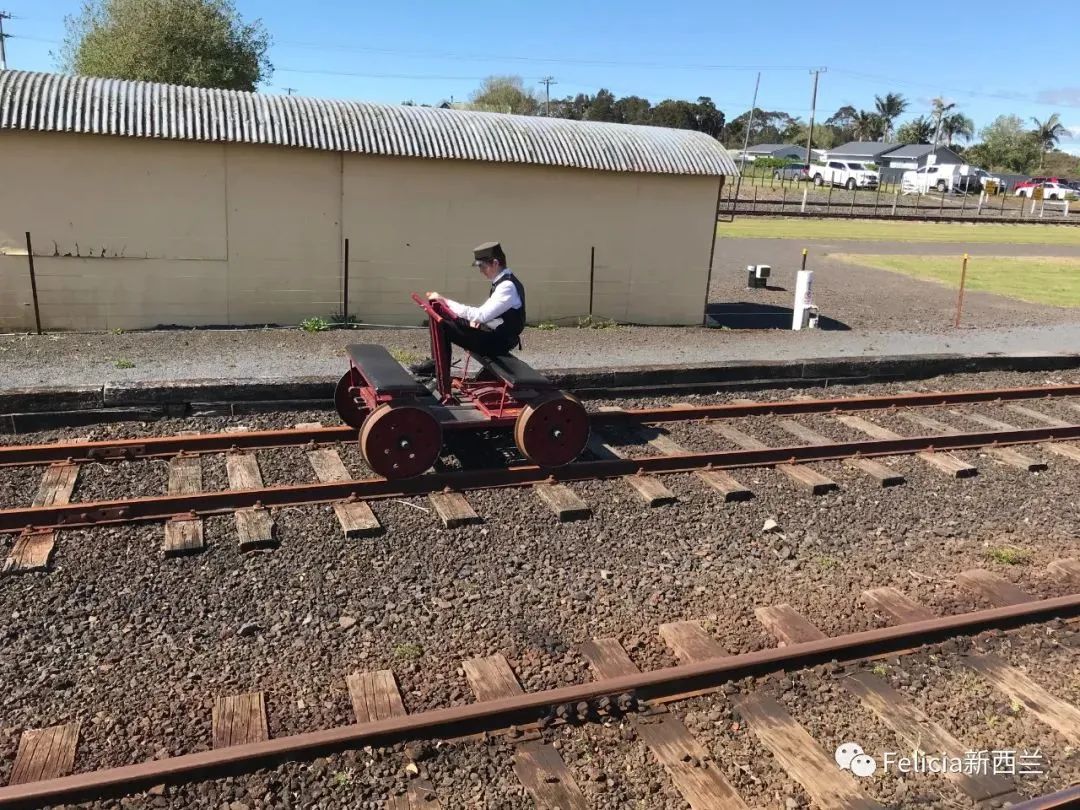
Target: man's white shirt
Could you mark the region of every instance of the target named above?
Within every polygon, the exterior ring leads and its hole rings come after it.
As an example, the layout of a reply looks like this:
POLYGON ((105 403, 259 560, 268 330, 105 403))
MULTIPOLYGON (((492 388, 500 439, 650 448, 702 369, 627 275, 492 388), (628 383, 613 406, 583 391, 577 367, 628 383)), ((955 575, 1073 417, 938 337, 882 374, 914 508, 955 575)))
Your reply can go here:
POLYGON ((522 307, 522 302, 516 286, 509 280, 510 269, 506 268, 493 279, 494 288, 487 300, 478 307, 469 306, 450 299, 445 299, 446 305, 455 315, 472 323, 478 323, 490 329, 494 329, 502 323, 501 315, 511 309, 522 307))

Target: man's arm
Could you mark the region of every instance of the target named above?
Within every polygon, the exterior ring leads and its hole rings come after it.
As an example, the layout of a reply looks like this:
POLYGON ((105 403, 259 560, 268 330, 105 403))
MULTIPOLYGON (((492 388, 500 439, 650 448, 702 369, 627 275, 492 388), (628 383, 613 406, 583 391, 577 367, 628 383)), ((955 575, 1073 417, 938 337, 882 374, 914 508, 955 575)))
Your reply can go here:
POLYGON ((447 298, 443 298, 447 306, 455 315, 468 321, 483 324, 487 323, 499 317, 510 309, 520 305, 520 300, 515 286, 508 278, 498 284, 495 289, 484 303, 478 307, 469 306, 447 298))

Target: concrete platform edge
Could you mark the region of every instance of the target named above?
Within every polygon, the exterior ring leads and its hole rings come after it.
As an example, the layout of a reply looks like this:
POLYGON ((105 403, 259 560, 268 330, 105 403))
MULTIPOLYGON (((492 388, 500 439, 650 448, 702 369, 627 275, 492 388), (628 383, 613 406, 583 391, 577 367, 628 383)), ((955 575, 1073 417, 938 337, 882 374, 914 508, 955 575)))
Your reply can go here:
MULTIPOLYGON (((123 382, 107 382, 99 386, 46 387, 0 390, 0 433, 15 433, 106 422, 200 415, 239 415, 270 411, 332 408, 331 397, 336 379, 316 377, 285 377, 277 379, 230 379, 123 382)), ((744 390, 897 380, 924 379, 944 374, 1001 371, 1054 371, 1080 368, 1080 354, 1033 354, 1025 355, 919 355, 840 358, 768 362, 733 362, 720 365, 665 365, 602 369, 565 369, 543 370, 557 385, 577 393, 593 396, 627 394, 637 389, 664 388, 673 393, 711 390, 744 390)))

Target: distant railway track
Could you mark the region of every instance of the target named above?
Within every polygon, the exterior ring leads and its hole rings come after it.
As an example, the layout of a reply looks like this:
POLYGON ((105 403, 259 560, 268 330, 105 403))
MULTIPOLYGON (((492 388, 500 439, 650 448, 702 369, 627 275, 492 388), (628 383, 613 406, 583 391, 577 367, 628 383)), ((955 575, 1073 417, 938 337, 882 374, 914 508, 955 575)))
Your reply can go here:
MULTIPOLYGON (((640 672, 615 638, 594 639, 580 647, 597 680, 533 693, 524 693, 504 656, 496 655, 462 663, 477 703, 406 714, 392 671, 356 673, 348 678, 357 723, 271 739, 266 730, 266 703, 261 692, 217 699, 214 717, 214 749, 69 775, 76 757, 78 727, 69 725, 26 731, 15 763, 13 783, 0 789, 0 808, 30 808, 130 794, 156 785, 178 784, 246 772, 287 761, 307 760, 337 751, 429 739, 458 739, 478 734, 503 735, 515 748, 515 773, 540 806, 587 807, 568 767, 542 734, 548 726, 626 717, 692 807, 746 807, 704 748, 666 704, 712 692, 739 679, 826 665, 850 665, 877 656, 907 654, 942 640, 1080 617, 1080 593, 1041 600, 981 568, 962 573, 957 580, 992 608, 941 617, 894 588, 875 588, 862 593, 862 604, 891 625, 830 638, 786 604, 756 610, 757 618, 781 646, 731 656, 697 621, 681 621, 660 626, 660 635, 681 663, 677 666, 640 672)), ((761 688, 735 699, 735 709, 787 772, 819 805, 877 807, 854 778, 837 771, 830 754, 761 688)), ((857 667, 844 678, 849 691, 900 737, 916 745, 931 739, 953 752, 962 744, 870 669, 857 667)), ((993 653, 970 656, 963 660, 994 687, 1025 706, 1034 719, 1079 735, 1061 711, 1080 718, 1080 710, 1058 699, 993 653)), ((983 778, 959 779, 956 785, 973 800, 1021 801, 1012 779, 990 774, 983 778)), ((1080 562, 1060 559, 1049 566, 1056 578, 1080 584, 1080 562)), ((1030 808, 1066 807, 1075 790, 1031 801, 1030 808)), ((411 786, 430 808, 441 806, 432 785, 418 781, 411 786)))

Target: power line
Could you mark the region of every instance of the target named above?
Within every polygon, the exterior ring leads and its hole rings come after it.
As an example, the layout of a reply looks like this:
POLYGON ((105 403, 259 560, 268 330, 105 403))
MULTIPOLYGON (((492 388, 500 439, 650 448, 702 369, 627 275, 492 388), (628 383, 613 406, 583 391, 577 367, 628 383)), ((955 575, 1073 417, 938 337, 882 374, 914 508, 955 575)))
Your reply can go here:
MULTIPOLYGON (((526 56, 502 54, 498 57, 501 62, 507 61, 592 66, 637 67, 659 69, 733 71, 805 71, 809 66, 793 65, 727 65, 690 63, 686 64, 659 61, 645 62, 526 56)), ((280 41, 277 45, 285 47, 320 50, 334 50, 373 53, 465 61, 486 62, 490 58, 468 53, 400 49, 330 43, 315 43, 280 41)))

